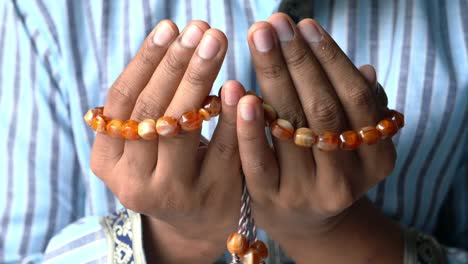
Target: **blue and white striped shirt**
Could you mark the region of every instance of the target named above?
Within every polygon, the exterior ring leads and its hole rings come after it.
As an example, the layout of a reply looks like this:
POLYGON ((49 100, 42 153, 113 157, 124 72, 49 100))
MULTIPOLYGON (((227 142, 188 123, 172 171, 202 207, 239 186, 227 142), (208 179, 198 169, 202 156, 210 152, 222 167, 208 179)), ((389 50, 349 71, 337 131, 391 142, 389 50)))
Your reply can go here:
MULTIPOLYGON (((103 104, 108 88, 136 52, 141 42, 159 20, 170 18, 182 29, 190 20, 201 19, 226 33, 230 46, 223 66, 215 83, 213 93, 228 79, 237 79, 247 87, 258 90, 246 40, 248 25, 266 18, 278 9, 279 0, 144 0, 138 1, 82 0, 2 0, 0 4, 0 186, 0 263, 41 262, 44 258, 61 263, 82 262, 106 262, 108 245, 98 216, 108 215, 121 207, 113 195, 89 168, 90 152, 94 136, 81 118, 88 108, 103 104)), ((444 244, 466 250, 468 246, 468 103, 468 2, 464 0, 341 0, 311 1, 310 15, 324 26, 356 65, 371 63, 376 66, 379 80, 386 89, 390 107, 406 114, 407 125, 395 139, 398 153, 397 165, 392 175, 367 194, 385 214, 406 226, 412 226, 429 234, 436 234, 444 244)), ((213 120, 203 127, 203 134, 209 139, 217 123, 213 120)), ((461 259, 466 253, 457 251, 461 259)))

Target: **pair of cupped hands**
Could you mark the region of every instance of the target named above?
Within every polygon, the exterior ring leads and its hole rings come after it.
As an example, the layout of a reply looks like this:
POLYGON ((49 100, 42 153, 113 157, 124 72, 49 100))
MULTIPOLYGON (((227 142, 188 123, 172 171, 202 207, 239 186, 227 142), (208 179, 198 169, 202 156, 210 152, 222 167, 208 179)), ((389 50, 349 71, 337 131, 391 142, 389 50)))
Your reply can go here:
MULTIPOLYGON (((225 241, 229 234, 236 231, 240 212, 242 184, 241 167, 251 198, 251 207, 256 223, 284 247, 293 258, 295 241, 319 241, 339 226, 369 188, 390 174, 394 166, 396 154, 392 141, 388 139, 373 145, 364 145, 354 151, 323 152, 315 148, 300 148, 291 141, 273 140, 274 148, 270 147, 265 134, 262 102, 254 95, 245 95, 245 88, 238 81, 226 81, 221 90, 222 112, 210 143, 202 144, 200 131, 182 132, 174 137, 160 137, 152 141, 115 139, 102 134, 97 135, 92 151, 91 168, 113 192, 124 206, 143 215, 143 236, 147 258, 156 258, 163 262, 210 263, 225 250, 225 241)), ((357 69, 319 24, 311 19, 305 19, 296 25, 286 14, 276 13, 265 22, 255 23, 249 30, 247 39, 257 78, 264 101, 277 110, 279 117, 288 120, 296 127, 309 127, 316 133, 330 131, 338 133, 375 124, 382 119, 387 110, 385 99, 378 95, 375 70, 369 65, 357 69)), ((112 118, 140 120, 165 116, 180 117, 183 113, 199 108, 209 93, 225 57, 228 41, 222 32, 201 21, 191 21, 181 33, 173 22, 165 20, 160 22, 145 40, 138 52, 109 90, 104 114, 112 118)))

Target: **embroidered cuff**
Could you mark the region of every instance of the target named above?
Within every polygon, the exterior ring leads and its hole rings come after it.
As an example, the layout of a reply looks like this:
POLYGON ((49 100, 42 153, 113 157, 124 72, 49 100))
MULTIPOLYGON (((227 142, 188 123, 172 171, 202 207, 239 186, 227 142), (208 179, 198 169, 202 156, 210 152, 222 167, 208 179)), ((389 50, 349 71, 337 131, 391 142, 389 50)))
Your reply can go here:
POLYGON ((146 264, 146 260, 143 248, 142 237, 141 218, 139 214, 127 209, 122 209, 114 213, 101 219, 101 224, 104 228, 104 231, 107 237, 108 242, 108 263, 142 264, 146 264))

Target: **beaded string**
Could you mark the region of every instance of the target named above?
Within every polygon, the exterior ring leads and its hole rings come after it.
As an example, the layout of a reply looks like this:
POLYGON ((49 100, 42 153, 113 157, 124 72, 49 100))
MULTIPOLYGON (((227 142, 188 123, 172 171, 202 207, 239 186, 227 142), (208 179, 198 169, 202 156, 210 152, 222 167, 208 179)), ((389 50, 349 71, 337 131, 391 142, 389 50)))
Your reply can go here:
POLYGON ((256 232, 256 226, 251 212, 250 203, 250 196, 246 187, 244 178, 243 190, 241 198, 241 203, 240 218, 237 232, 231 234, 227 240, 227 248, 232 257, 231 264, 239 264, 241 260, 245 264, 256 264, 263 263, 268 256, 268 249, 264 242, 260 240, 258 240, 256 232))
MULTIPOLYGON (((394 110, 390 110, 389 115, 378 123, 376 126, 369 126, 363 127, 357 131, 351 130, 345 131, 340 134, 328 131, 325 131, 317 135, 309 128, 303 127, 295 129, 291 123, 284 119, 278 118, 277 113, 272 106, 262 102, 264 113, 266 126, 269 127, 271 135, 280 140, 293 140, 297 146, 306 147, 311 147, 315 146, 319 149, 325 151, 331 151, 339 149, 348 150, 355 150, 363 143, 369 145, 377 143, 381 139, 392 138, 404 125, 404 115, 394 110)), ((168 116, 164 116, 156 120, 152 119, 146 119, 140 122, 133 120, 124 121, 119 119, 111 119, 103 114, 104 108, 98 107, 91 109, 85 114, 84 119, 89 126, 99 133, 103 133, 115 138, 122 138, 130 140, 142 139, 151 140, 158 136, 174 136, 181 130, 189 132, 199 129, 202 125, 203 121, 207 121, 221 113, 221 102, 219 96, 209 95, 204 102, 202 108, 185 113, 178 119, 168 116)))
MULTIPOLYGON (((351 130, 345 131, 338 135, 334 132, 326 131, 317 135, 309 128, 304 127, 295 129, 289 121, 279 118, 273 107, 267 104, 253 92, 249 91, 248 93, 257 96, 262 102, 266 126, 271 134, 279 140, 293 140, 296 145, 302 147, 311 147, 315 146, 319 149, 325 151, 333 151, 338 149, 349 150, 355 150, 362 144, 372 145, 376 143, 381 139, 391 138, 405 125, 404 115, 394 110, 390 110, 388 116, 382 120, 375 126, 366 126, 357 131, 351 130)), ((84 117, 85 122, 96 132, 106 134, 114 138, 121 138, 129 140, 135 140, 140 139, 151 140, 159 136, 174 136, 181 130, 189 132, 199 129, 203 122, 219 115, 221 111, 221 99, 217 96, 209 95, 203 103, 202 108, 185 113, 178 119, 168 116, 163 116, 156 120, 152 119, 146 119, 140 122, 133 120, 124 121, 119 119, 111 119, 103 114, 105 108, 97 107, 89 110, 84 117)), ((268 248, 262 241, 257 239, 256 228, 250 206, 250 197, 246 187, 244 176, 243 193, 242 191, 240 216, 237 232, 231 234, 227 240, 227 248, 232 256, 232 264, 242 263, 249 264, 256 264, 263 263, 268 256, 268 248)))

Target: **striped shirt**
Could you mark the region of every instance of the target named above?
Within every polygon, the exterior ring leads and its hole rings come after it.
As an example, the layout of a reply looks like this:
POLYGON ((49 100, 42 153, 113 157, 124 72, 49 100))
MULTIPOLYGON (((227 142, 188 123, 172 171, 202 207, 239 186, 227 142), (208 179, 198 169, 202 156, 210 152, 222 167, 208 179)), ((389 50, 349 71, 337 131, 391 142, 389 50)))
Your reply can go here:
MULTIPOLYGON (((82 0, 5 0, 0 2, 0 173, 0 263, 35 262, 65 258, 84 263, 106 261, 108 246, 99 218, 122 208, 113 195, 88 167, 94 135, 81 118, 87 109, 104 103, 107 90, 136 52, 142 41, 158 21, 169 18, 182 28, 191 20, 200 19, 225 32, 230 44, 224 64, 214 85, 213 95, 228 78, 238 80, 246 86, 258 91, 246 39, 248 27, 256 21, 264 20, 278 9, 279 0, 144 0, 138 1, 82 0)), ((375 65, 380 83, 385 87, 390 107, 404 113, 407 125, 394 139, 399 154, 394 173, 367 194, 385 214, 405 226, 412 226, 428 234, 435 234, 444 245, 466 250, 468 246, 468 103, 468 2, 464 0, 342 0, 310 1, 308 17, 313 17, 327 29, 354 63, 375 65)), ((204 126, 202 132, 209 139, 217 123, 214 119, 204 126)), ((467 254, 460 250, 452 250, 453 258, 467 254)))

